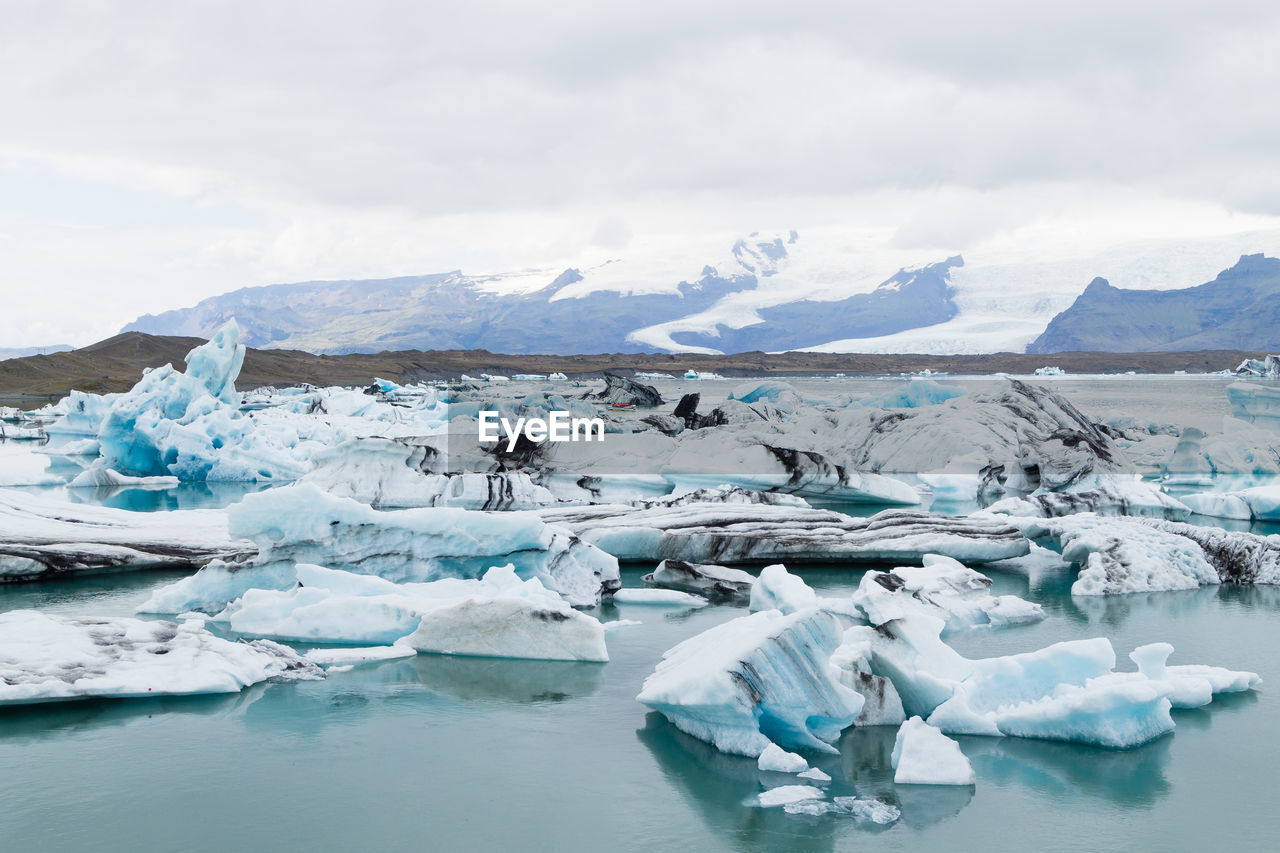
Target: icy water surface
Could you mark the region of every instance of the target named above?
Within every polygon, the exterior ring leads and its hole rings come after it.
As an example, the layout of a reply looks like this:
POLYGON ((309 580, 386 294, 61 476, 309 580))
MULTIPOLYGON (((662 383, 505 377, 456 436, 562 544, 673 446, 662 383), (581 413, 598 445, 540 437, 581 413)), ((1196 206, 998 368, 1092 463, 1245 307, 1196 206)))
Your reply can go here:
MULTIPOLYGON (((792 779, 758 772, 752 760, 723 755, 677 731, 633 699, 665 648, 745 610, 721 607, 682 612, 636 605, 605 608, 600 616, 642 620, 608 635, 612 662, 599 665, 422 656, 333 674, 324 682, 266 685, 229 697, 52 705, 0 712, 0 834, 6 850, 626 850, 938 850, 1256 850, 1280 835, 1280 812, 1272 806, 1280 756, 1280 717, 1269 685, 1279 684, 1280 589, 1232 588, 1072 601, 1066 577, 1043 577, 1035 587, 1017 575, 996 575, 997 589, 1043 603, 1050 617, 1039 625, 955 636, 952 643, 970 657, 1030 650, 1058 640, 1107 635, 1122 659, 1136 645, 1166 639, 1177 647, 1173 662, 1203 662, 1259 671, 1267 683, 1257 694, 1218 698, 1209 710, 1175 712, 1177 732, 1142 748, 1122 752, 1018 739, 960 738, 979 778, 974 789, 894 786, 889 764, 894 728, 850 730, 835 757, 809 756, 833 778, 832 793, 878 797, 901 807, 901 823, 878 831, 839 817, 810 818, 741 804, 760 790, 792 779)), ((124 614, 170 574, 139 574, 0 588, 0 610, 35 606, 64 613, 124 614)), ((828 593, 852 591, 861 571, 802 571, 806 580, 828 593)), ((627 570, 626 585, 639 585, 640 570, 627 570)))
MULTIPOLYGON (((743 805, 763 787, 795 783, 794 777, 759 773, 753 760, 724 755, 680 733, 633 699, 666 648, 746 610, 716 606, 690 612, 634 605, 602 608, 601 618, 642 620, 607 635, 612 662, 602 665, 425 656, 333 673, 325 682, 261 685, 236 696, 59 704, 0 711, 0 851, 439 850, 886 850, 890 851, 1271 850, 1280 831, 1274 793, 1280 769, 1280 719, 1273 692, 1280 683, 1280 589, 1227 587, 1100 599, 1071 599, 1069 577, 995 574, 997 592, 1016 594, 1043 604, 1049 617, 1038 625, 950 636, 952 645, 973 658, 1030 650, 1061 640, 1107 635, 1125 669, 1133 646, 1160 640, 1174 643, 1173 663, 1206 663, 1260 672, 1266 682, 1257 693, 1220 697, 1207 710, 1174 712, 1178 731, 1144 747, 1124 752, 1020 739, 959 738, 978 775, 974 789, 894 786, 890 764, 894 728, 853 729, 843 737, 839 756, 807 756, 832 777, 831 794, 881 798, 900 807, 903 819, 887 829, 862 826, 847 818, 793 816, 743 805)), ((1149 420, 1221 429, 1227 382, 1215 379, 1126 380, 1067 377, 1050 385, 1092 415, 1112 408, 1149 420)), ((127 615, 172 573, 133 573, 40 584, 0 586, 0 611, 29 607, 69 615, 127 615)), ((192 485, 164 491, 53 490, 74 499, 142 510, 228 505, 243 496, 245 487, 192 485)), ((800 380, 792 383, 813 396, 882 394, 898 383, 879 380, 800 380)), ((836 567, 799 573, 826 594, 849 594, 863 572, 836 567)), ((660 382, 665 397, 697 389, 708 403, 722 399, 743 381, 660 382)), ((0 469, 32 476, 30 448, 0 444, 0 469)), ((972 391, 999 391, 1001 380, 944 378, 972 391)), ((627 586, 639 586, 641 568, 624 571, 627 586)), ((864 515, 878 507, 840 507, 864 515)))

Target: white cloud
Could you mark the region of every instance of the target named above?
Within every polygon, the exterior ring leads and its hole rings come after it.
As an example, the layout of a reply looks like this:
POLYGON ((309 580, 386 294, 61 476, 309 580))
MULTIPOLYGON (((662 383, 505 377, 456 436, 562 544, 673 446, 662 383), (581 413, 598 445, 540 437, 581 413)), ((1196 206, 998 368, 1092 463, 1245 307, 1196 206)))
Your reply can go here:
POLYGON ((8 8, 0 37, 0 182, 26 171, 46 175, 57 204, 0 206, 0 279, 11 299, 0 319, 0 345, 82 342, 111 333, 142 310, 177 307, 230 288, 273 281, 552 265, 681 234, 848 224, 888 229, 901 247, 971 249, 1016 231, 1052 242, 1068 231, 1095 242, 1160 236, 1162 227, 1191 236, 1235 220, 1243 231, 1280 212, 1280 173, 1274 155, 1280 120, 1268 107, 1280 83, 1280 8, 1265 2, 1028 4, 1024 2, 896 4, 675 2, 643 3, 168 3, 22 4, 8 8))

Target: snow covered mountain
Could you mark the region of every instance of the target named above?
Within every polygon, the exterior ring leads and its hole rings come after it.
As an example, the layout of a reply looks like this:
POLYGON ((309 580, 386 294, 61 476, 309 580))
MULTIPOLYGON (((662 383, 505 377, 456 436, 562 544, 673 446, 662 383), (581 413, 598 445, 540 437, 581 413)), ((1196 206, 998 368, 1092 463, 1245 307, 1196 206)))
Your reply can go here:
POLYGON ((1242 256, 1236 264, 1220 273, 1214 281, 1194 287, 1165 291, 1120 290, 1102 278, 1095 278, 1067 311, 1057 315, 1027 351, 1041 353, 1090 350, 1117 352, 1142 352, 1234 348, 1272 352, 1280 347, 1280 260, 1255 254, 1242 256))
MULTIPOLYGON (((505 353, 706 352, 809 350, 835 352, 963 354, 1024 351, 1027 347, 1119 349, 1124 345, 1076 333, 1075 344, 1044 337, 1051 320, 1071 308, 1089 281, 1102 274, 1129 292, 1172 291, 1210 279, 1248 252, 1280 253, 1280 232, 1255 232, 1186 240, 1123 244, 1086 254, 1064 245, 979 246, 962 257, 944 249, 901 249, 884 233, 831 228, 799 234, 795 231, 631 246, 622 257, 569 258, 565 265, 486 275, 456 272, 395 278, 305 282, 246 288, 206 299, 194 306, 141 317, 123 330, 167 335, 208 336, 233 316, 243 325, 248 345, 326 353, 375 352, 402 349, 484 349, 505 353)), ((1229 324, 1218 337, 1200 336, 1222 348, 1244 347, 1229 324)), ((1230 311, 1227 286, 1216 314, 1230 311)), ((1167 338, 1171 348, 1184 348, 1179 335, 1167 338)), ((1089 306, 1098 294, 1096 285, 1082 305, 1089 306)))

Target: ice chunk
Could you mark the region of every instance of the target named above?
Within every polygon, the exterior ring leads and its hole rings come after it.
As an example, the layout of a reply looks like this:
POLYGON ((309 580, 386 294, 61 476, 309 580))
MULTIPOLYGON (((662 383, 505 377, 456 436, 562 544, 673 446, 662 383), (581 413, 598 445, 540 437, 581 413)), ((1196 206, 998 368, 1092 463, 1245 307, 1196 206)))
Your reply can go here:
POLYGON ((707 600, 703 597, 675 590, 630 588, 617 590, 613 596, 614 603, 683 607, 702 607, 708 604, 707 600))
POLYGON ((170 476, 157 476, 133 477, 105 467, 92 466, 68 482, 68 488, 117 488, 121 487, 138 488, 171 488, 179 485, 179 478, 170 476))
POLYGON ((764 567, 752 588, 749 608, 751 612, 776 609, 786 613, 793 613, 818 606, 818 600, 815 592, 798 576, 789 573, 782 564, 764 567))
POLYGON ((869 658, 871 653, 873 630, 865 627, 855 627, 846 631, 842 643, 832 655, 830 663, 838 671, 841 683, 859 693, 864 699, 863 707, 854 723, 858 726, 900 725, 906 718, 901 699, 893 683, 889 678, 874 674, 871 669, 869 658))
POLYGON ((270 679, 303 679, 324 677, 320 669, 281 645, 267 641, 245 644, 217 638, 198 623, 154 622, 128 618, 104 619, 70 619, 28 610, 0 614, 0 704, 18 704, 104 697, 122 698, 236 692, 247 686, 270 679))
POLYGON ((378 437, 358 437, 315 454, 312 469, 299 481, 311 484, 334 496, 351 498, 378 508, 449 507, 478 510, 525 510, 557 504, 558 500, 549 490, 534 483, 528 473, 516 471, 493 473, 439 473, 430 469, 437 451, 434 446, 407 443, 378 437))
POLYGON ((837 681, 828 660, 841 640, 838 619, 822 611, 803 611, 787 615, 770 609, 726 622, 687 640, 669 650, 645 683, 637 699, 664 714, 676 727, 727 752, 757 757, 773 742, 785 748, 805 748, 833 752, 829 744, 861 711, 863 698, 837 681))
POLYGON ((812 800, 820 800, 825 799, 825 793, 816 787, 803 785, 789 785, 767 790, 757 796, 756 803, 761 807, 775 807, 812 800))
POLYGON ((956 517, 910 510, 887 510, 867 518, 856 518, 836 512, 790 505, 729 503, 693 501, 674 505, 643 508, 619 505, 556 508, 538 511, 545 521, 565 526, 584 539, 622 560, 677 559, 694 563, 832 562, 840 561, 908 563, 918 561, 926 553, 945 554, 966 563, 981 563, 1026 555, 1031 545, 1007 517, 982 514, 956 517))
POLYGON ((250 495, 227 512, 234 535, 254 540, 260 548, 253 568, 205 571, 155 592, 147 612, 217 611, 250 588, 284 589, 292 584, 277 568, 304 562, 405 583, 451 578, 478 578, 492 566, 510 563, 522 578, 535 578, 574 605, 597 605, 602 593, 618 588, 617 559, 528 513, 489 513, 443 508, 379 511, 349 499, 330 497, 311 485, 295 485, 250 495))
POLYGON ((811 768, 795 774, 800 778, 815 781, 819 783, 831 782, 831 776, 817 768, 811 768))
POLYGON ((643 578, 646 584, 700 594, 712 599, 733 601, 749 596, 756 578, 744 571, 712 565, 694 564, 678 560, 662 560, 654 571, 643 578))
POLYGON ((922 613, 943 618, 949 631, 969 629, 978 626, 1000 627, 1012 624, 1024 624, 1042 620, 1044 616, 1041 606, 1013 596, 992 596, 989 592, 992 582, 988 577, 964 566, 957 561, 941 555, 924 555, 922 567, 900 567, 888 572, 869 572, 864 575, 853 600, 874 626, 910 613, 922 613))
POLYGON ((1185 497, 1184 501, 1194 512, 1204 515, 1226 518, 1238 518, 1268 521, 1280 520, 1280 486, 1268 485, 1227 492, 1191 494, 1185 497))
POLYGON ((807 800, 786 804, 783 809, 789 814, 799 814, 817 816, 832 814, 848 816, 858 821, 882 825, 892 824, 902 816, 898 807, 877 800, 852 797, 835 797, 832 801, 807 800))
POLYGON ((1057 545, 1064 559, 1080 566, 1079 574, 1072 588, 1072 595, 1099 595, 1196 588, 1202 585, 1220 583, 1219 575, 1206 557, 1204 550, 1193 540, 1137 520, 1105 518, 1086 513, 1078 515, 1046 520, 1020 519, 1019 523, 1027 537, 1057 545))
POLYGON ((469 598, 433 611, 424 616, 416 631, 399 642, 419 651, 453 655, 499 657, 568 661, 608 661, 603 628, 597 619, 562 604, 550 605, 515 597, 500 597, 491 599, 469 598))
POLYGON ((1144 482, 1136 477, 1106 476, 1093 476, 1059 491, 1039 490, 1025 497, 1010 497, 996 502, 987 508, 989 512, 1013 515, 1055 517, 1087 512, 1095 512, 1106 515, 1141 516, 1178 520, 1185 519, 1191 512, 1190 506, 1166 494, 1155 484, 1144 482))
POLYGON ((807 761, 799 755, 785 750, 771 742, 760 755, 757 762, 759 770, 798 774, 810 769, 807 761))
POLYGON ((403 646, 392 645, 384 646, 345 648, 319 648, 306 652, 303 656, 312 663, 329 666, 374 662, 412 657, 417 654, 416 650, 403 646))
POLYGON ((892 755, 892 765, 895 771, 894 782, 898 784, 953 785, 974 785, 977 779, 971 765, 961 751, 958 744, 919 717, 912 717, 900 726, 892 755))
POLYGON ((336 643, 405 643, 418 650, 445 653, 564 660, 607 660, 602 627, 595 618, 574 610, 536 579, 521 580, 510 566, 492 568, 479 580, 444 579, 431 582, 398 584, 379 578, 303 564, 295 567, 299 585, 289 590, 250 589, 215 618, 239 634, 305 642, 336 643))
MULTIPOLYGON (((225 512, 218 510, 183 510, 168 512, 135 512, 89 505, 16 490, 0 490, 0 575, 0 579, 27 578, 77 572, 163 567, 194 569, 218 558, 236 559, 254 554, 254 544, 230 535, 225 512)), ((169 612, 192 609, 184 607, 169 612)))

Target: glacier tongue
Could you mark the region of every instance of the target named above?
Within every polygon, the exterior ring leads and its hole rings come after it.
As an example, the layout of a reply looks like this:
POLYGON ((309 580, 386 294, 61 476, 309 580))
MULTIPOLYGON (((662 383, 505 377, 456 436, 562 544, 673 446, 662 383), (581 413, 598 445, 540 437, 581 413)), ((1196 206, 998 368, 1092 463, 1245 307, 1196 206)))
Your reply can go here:
POLYGON ((838 619, 823 611, 809 610, 785 615, 777 611, 762 611, 718 625, 671 648, 645 682, 637 699, 664 714, 676 727, 725 751, 758 758, 771 743, 789 749, 811 749, 834 753, 830 743, 854 720, 864 703, 860 695, 839 683, 827 661, 841 640, 838 619))

